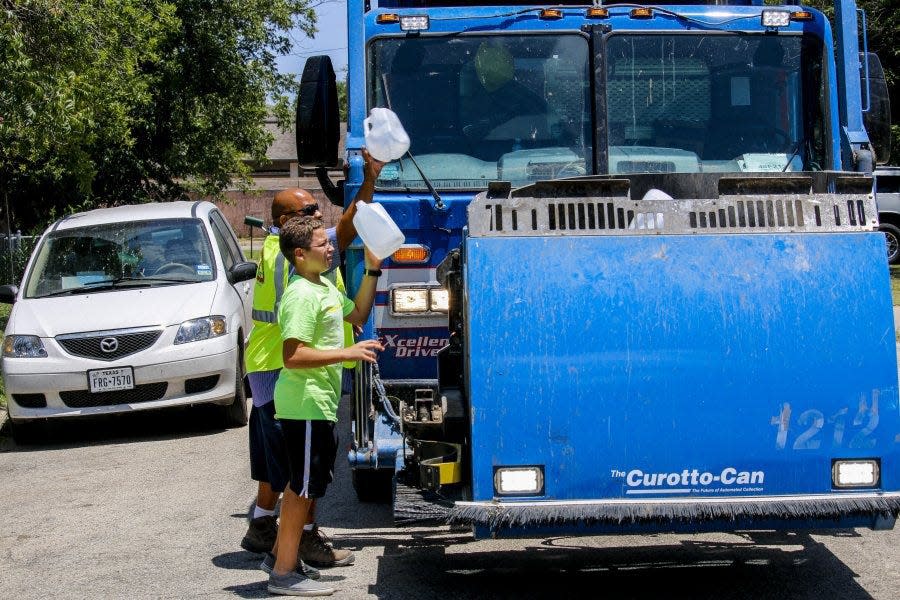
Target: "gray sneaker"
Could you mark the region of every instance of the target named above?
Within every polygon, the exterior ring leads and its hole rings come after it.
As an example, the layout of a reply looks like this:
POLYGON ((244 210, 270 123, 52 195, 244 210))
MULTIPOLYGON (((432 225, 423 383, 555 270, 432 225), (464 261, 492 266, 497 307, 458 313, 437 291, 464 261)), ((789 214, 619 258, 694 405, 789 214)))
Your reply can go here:
MULTIPOLYGON (((322 576, 319 570, 305 563, 301 559, 300 563, 302 571, 302 574, 310 579, 317 580, 322 576)), ((275 563, 275 556, 271 553, 267 553, 258 567, 265 572, 270 574, 273 572, 275 563)))
POLYGON ((305 596, 324 596, 333 594, 336 590, 329 585, 311 580, 307 577, 296 572, 292 571, 291 573, 282 576, 275 573, 270 574, 267 588, 270 593, 280 595, 305 596))

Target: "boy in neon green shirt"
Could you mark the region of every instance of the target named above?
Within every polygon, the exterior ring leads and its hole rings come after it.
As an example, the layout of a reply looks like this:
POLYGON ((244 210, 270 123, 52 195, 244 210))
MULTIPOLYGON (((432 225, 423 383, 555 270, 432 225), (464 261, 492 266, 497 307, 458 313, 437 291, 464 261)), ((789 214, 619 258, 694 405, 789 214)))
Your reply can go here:
POLYGON ((384 349, 376 340, 367 340, 344 348, 343 320, 362 326, 372 309, 381 262, 366 249, 364 276, 354 301, 349 299, 321 274, 328 269, 335 250, 325 232, 322 222, 310 217, 290 219, 280 231, 280 249, 296 271, 282 297, 278 317, 282 332, 284 368, 278 378, 274 395, 276 417, 281 423, 290 464, 290 481, 284 492, 281 517, 275 549, 276 559, 268 584, 269 593, 292 595, 329 595, 335 591, 330 585, 308 579, 297 567, 302 528, 313 500, 323 496, 331 479, 338 446, 335 424, 341 387, 341 362, 348 361, 376 362, 376 351, 384 349))

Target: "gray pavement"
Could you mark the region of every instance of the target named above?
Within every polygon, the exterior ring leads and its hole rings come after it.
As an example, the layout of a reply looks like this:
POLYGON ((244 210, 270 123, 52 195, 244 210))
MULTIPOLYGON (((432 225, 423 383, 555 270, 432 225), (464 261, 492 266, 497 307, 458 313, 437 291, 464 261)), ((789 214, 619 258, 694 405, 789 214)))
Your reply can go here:
MULTIPOLYGON (((8 438, 0 441, 0 597, 21 599, 74 598, 266 598, 265 575, 257 569, 260 557, 238 548, 254 494, 246 459, 246 428, 227 430, 210 429, 208 411, 193 409, 70 423, 56 430, 51 444, 17 449, 8 438)), ((441 528, 393 528, 388 506, 358 503, 351 486, 346 461, 339 455, 335 482, 319 511, 319 522, 339 544, 356 552, 356 565, 324 571, 323 579, 337 586, 336 599, 378 598, 387 599, 551 598, 576 595, 639 598, 900 598, 900 528, 893 531, 843 530, 793 534, 783 533, 569 537, 529 540, 473 540, 468 533, 441 528)), ((344 426, 341 440, 350 438, 344 426)))

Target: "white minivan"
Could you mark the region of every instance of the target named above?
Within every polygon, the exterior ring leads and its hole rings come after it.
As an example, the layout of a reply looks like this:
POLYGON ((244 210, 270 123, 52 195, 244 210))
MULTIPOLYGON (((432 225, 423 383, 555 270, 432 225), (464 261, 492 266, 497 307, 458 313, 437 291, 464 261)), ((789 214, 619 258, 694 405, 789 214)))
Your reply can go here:
POLYGON ((247 423, 247 405, 243 382, 243 350, 251 329, 252 291, 257 264, 246 261, 233 230, 215 205, 203 200, 121 206, 66 216, 49 227, 38 242, 26 268, 22 286, 0 286, 0 302, 13 303, 3 342, 2 369, 14 439, 22 442, 34 436, 33 426, 42 419, 146 410, 182 405, 220 404, 224 424, 237 427, 247 423))

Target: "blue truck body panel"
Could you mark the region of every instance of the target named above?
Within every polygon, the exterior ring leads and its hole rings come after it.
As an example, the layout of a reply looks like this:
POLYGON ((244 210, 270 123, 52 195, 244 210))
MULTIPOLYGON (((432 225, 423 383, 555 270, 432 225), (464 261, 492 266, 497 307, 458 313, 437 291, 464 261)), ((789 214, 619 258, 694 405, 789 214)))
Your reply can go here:
POLYGON ((494 499, 493 470, 496 466, 545 465, 545 499, 568 500, 817 494, 832 494, 831 459, 880 456, 883 462, 882 490, 899 490, 896 465, 900 459, 896 350, 883 237, 877 233, 808 235, 736 235, 467 239, 465 277, 472 434, 473 500, 494 499))

